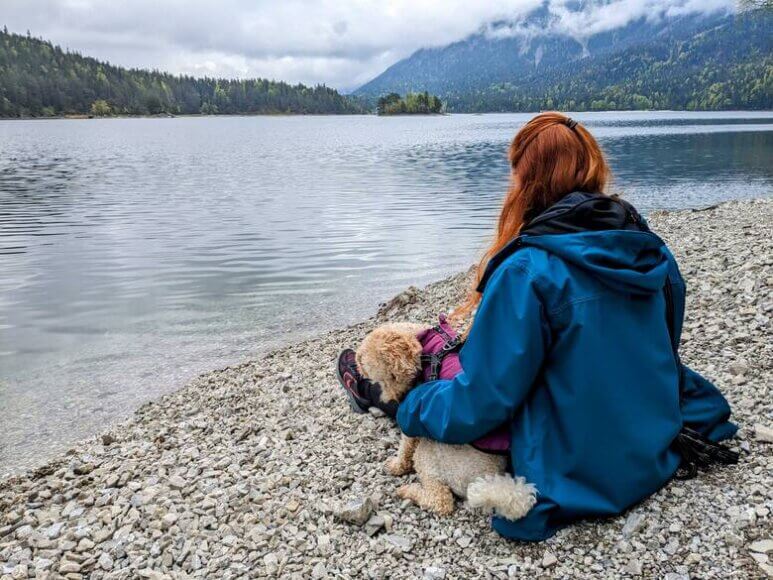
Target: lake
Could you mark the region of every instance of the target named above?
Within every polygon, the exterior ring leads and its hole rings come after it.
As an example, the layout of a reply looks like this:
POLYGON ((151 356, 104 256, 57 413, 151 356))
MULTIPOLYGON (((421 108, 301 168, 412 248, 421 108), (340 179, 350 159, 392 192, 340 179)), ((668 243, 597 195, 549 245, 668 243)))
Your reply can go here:
MULTIPOLYGON (((421 117, 213 117, 209 118, 0 121, 0 475, 40 463, 52 454, 130 414, 139 404, 179 387, 199 373, 264 353, 271 348, 373 315, 378 304, 410 284, 420 285, 467 267, 478 256, 490 234, 507 182, 506 148, 513 135, 531 114, 421 117)), ((576 113, 600 140, 614 171, 613 191, 623 192, 642 212, 705 206, 725 200, 769 196, 773 191, 773 113, 576 113)))

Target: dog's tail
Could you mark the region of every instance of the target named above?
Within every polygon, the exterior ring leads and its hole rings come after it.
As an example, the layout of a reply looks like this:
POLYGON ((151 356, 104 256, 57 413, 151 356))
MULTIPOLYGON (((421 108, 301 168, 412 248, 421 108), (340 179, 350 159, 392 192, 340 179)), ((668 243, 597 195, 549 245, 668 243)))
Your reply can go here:
POLYGON ((536 503, 537 490, 533 484, 527 483, 523 477, 513 477, 507 474, 498 474, 479 477, 470 483, 467 490, 467 499, 470 506, 474 508, 480 508, 488 511, 492 510, 499 516, 512 521, 518 520, 526 515, 536 503))

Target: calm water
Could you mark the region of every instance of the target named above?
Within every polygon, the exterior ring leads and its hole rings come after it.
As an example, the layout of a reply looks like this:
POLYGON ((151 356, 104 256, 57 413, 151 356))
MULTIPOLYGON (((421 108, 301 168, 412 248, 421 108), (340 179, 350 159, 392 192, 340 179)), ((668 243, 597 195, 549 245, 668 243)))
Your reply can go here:
MULTIPOLYGON (((507 179, 506 146, 527 115, 456 116, 417 118, 336 117, 204 118, 62 121, 0 121, 0 473, 21 468, 131 412, 141 402, 176 388, 195 374, 255 355, 272 347, 371 315, 380 302, 411 283, 420 285, 466 266, 476 257, 490 231, 507 179)), ((729 199, 771 195, 773 185, 773 113, 634 113, 575 115, 599 136, 615 171, 615 186, 643 210, 702 206, 729 199)))

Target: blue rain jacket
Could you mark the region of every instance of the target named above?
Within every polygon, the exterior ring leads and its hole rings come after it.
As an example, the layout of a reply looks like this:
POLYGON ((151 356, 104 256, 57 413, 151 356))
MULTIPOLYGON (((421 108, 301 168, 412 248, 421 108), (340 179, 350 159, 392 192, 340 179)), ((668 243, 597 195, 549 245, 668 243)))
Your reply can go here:
POLYGON ((684 313, 685 285, 672 254, 628 203, 597 194, 573 193, 531 222, 514 242, 491 261, 483 281, 483 295, 470 333, 460 355, 463 372, 453 379, 430 382, 415 388, 399 406, 397 420, 404 434, 456 444, 467 444, 506 422, 511 423, 511 469, 538 488, 538 503, 525 518, 515 522, 493 517, 493 528, 505 537, 529 541, 545 540, 562 527, 581 518, 617 515, 659 489, 673 476, 681 460, 673 443, 683 424, 716 441, 733 436, 737 427, 729 422, 730 406, 714 385, 679 362, 672 344, 678 344, 684 313), (671 308, 664 288, 670 284, 671 308))

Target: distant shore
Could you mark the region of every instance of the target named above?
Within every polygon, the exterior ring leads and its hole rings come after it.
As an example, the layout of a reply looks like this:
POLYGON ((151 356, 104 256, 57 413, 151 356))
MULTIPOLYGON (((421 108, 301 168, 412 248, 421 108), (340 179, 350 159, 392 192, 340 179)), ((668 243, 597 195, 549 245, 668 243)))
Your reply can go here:
MULTIPOLYGON (((429 113, 411 113, 405 112, 403 113, 382 113, 375 115, 381 117, 424 117, 443 116, 447 116, 451 114, 447 112, 429 113)), ((459 114, 464 114, 463 112, 459 114)))
POLYGON ((375 113, 278 113, 244 113, 222 114, 174 114, 120 115, 98 116, 82 114, 48 116, 0 117, 0 121, 13 120, 96 120, 119 119, 156 119, 179 118, 206 118, 229 117, 297 117, 320 116, 340 117, 363 116, 376 116, 375 113))
MULTIPOLYGON (((27 120, 84 120, 107 119, 154 119, 177 118, 207 118, 230 117, 315 117, 319 116, 340 117, 357 117, 362 116, 385 117, 416 117, 466 115, 510 115, 531 114, 536 115, 541 111, 508 111, 474 112, 451 112, 446 111, 439 113, 389 113, 379 115, 375 112, 363 113, 247 113, 219 114, 174 114, 94 116, 86 114, 61 115, 53 116, 0 117, 0 121, 27 120)), ((696 114, 707 113, 720 114, 741 113, 768 114, 773 117, 773 109, 718 110, 634 109, 632 110, 575 111, 562 111, 566 113, 586 114, 657 113, 681 113, 696 114)))
POLYGON ((349 413, 332 368, 338 350, 356 344, 369 329, 386 320, 432 321, 438 312, 458 304, 470 280, 465 272, 420 289, 411 287, 381 307, 376 317, 278 350, 267 356, 200 376, 181 390, 142 406, 134 416, 40 467, 0 481, 0 579, 55 574, 69 578, 198 577, 411 577, 424 575, 516 577, 618 577, 622 576, 761 577, 765 569, 758 552, 770 538, 773 483, 771 445, 754 437, 755 424, 770 424, 773 413, 773 347, 769 331, 773 277, 772 198, 747 202, 730 202, 700 211, 653 212, 649 222, 672 246, 688 284, 688 306, 682 344, 682 360, 717 383, 728 397, 742 432, 733 443, 743 454, 739 465, 706 473, 689 482, 675 482, 621 517, 575 525, 545 544, 512 544, 496 536, 480 514, 462 508, 449 518, 435 518, 398 500, 394 492, 400 481, 383 473, 382 464, 398 443, 397 429, 379 415, 349 413), (371 498, 374 517, 362 528, 341 522, 341 500, 371 498))

